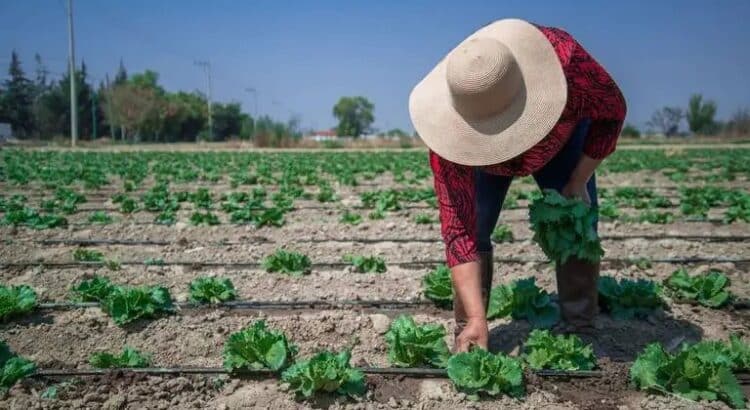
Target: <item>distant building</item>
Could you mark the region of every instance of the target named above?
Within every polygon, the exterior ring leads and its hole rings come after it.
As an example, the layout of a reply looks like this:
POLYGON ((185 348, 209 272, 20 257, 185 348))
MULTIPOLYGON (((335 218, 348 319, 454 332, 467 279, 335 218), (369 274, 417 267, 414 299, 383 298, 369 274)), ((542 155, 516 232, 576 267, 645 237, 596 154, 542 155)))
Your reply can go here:
POLYGON ((8 123, 0 123, 0 143, 4 143, 9 141, 9 140, 13 138, 13 134, 11 125, 8 123))
POLYGON ((338 138, 337 133, 335 129, 325 130, 315 131, 310 134, 303 137, 305 139, 319 142, 322 141, 334 140, 338 138))

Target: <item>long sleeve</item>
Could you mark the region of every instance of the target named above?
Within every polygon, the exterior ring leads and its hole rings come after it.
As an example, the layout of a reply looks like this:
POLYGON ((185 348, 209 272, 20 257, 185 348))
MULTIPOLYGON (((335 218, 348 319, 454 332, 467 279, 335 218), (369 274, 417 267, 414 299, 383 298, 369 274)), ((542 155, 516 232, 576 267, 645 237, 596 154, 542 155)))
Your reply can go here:
POLYGON ((619 87, 607 72, 579 43, 571 56, 569 73, 571 86, 578 90, 582 101, 581 116, 591 119, 588 133, 584 147, 584 153, 593 159, 603 159, 614 151, 623 125, 626 113, 626 102, 619 87))
POLYGON ((445 248, 447 263, 449 267, 477 260, 476 230, 475 176, 473 168, 453 163, 444 159, 430 150, 430 163, 434 176, 434 186, 439 206, 442 236, 445 243, 445 248))

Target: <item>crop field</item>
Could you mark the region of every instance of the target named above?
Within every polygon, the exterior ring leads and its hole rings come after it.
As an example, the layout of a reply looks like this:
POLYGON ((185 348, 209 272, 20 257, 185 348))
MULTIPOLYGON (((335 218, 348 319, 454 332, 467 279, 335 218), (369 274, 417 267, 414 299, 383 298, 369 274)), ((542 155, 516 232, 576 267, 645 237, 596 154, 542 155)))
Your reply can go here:
POLYGON ((0 150, 0 337, 7 345, 0 345, 0 409, 95 408, 217 408, 348 408, 483 409, 500 408, 669 409, 742 407, 749 392, 750 341, 750 148, 726 146, 717 149, 659 148, 618 151, 605 161, 596 176, 599 189, 599 233, 603 250, 600 289, 603 312, 594 333, 559 341, 540 329, 556 323, 554 266, 534 238, 528 206, 543 197, 530 177, 514 180, 495 232, 495 271, 489 353, 451 357, 453 326, 450 289, 430 168, 425 151, 215 152, 85 152, 26 150, 0 150), (534 301, 522 307, 523 291, 534 301), (568 353, 553 353, 562 345, 570 347, 568 353))

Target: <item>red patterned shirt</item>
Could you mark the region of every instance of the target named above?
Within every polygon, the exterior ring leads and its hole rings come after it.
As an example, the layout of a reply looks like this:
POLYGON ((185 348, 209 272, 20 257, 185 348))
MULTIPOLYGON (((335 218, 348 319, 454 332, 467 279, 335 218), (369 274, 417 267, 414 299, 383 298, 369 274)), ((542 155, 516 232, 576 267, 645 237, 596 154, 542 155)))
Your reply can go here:
MULTIPOLYGON (((591 120, 583 149, 586 156, 600 160, 613 152, 625 118, 626 105, 620 89, 602 66, 598 64, 570 34, 558 28, 538 27, 551 42, 561 62, 568 86, 568 100, 559 121, 546 137, 524 153, 503 163, 482 167, 483 171, 494 174, 512 176, 527 176, 539 170, 558 153, 568 140, 578 122, 586 118, 591 120)), ((442 236, 446 245, 446 254, 448 266, 452 267, 459 264, 477 260, 476 235, 476 212, 474 178, 474 171, 472 167, 451 163, 430 150, 430 162, 434 175, 434 185, 439 204, 442 236)))

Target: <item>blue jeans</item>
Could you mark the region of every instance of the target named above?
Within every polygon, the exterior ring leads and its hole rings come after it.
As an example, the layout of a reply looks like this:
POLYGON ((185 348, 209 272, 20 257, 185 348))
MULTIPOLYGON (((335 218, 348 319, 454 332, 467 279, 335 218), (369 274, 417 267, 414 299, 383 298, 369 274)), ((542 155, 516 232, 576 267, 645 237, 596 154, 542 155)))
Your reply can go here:
MULTIPOLYGON (((477 208, 477 247, 479 252, 487 252, 492 250, 491 234, 495 227, 506 195, 514 177, 510 176, 493 175, 477 168, 475 181, 477 208)), ((537 172, 532 175, 540 189, 554 189, 560 192, 567 183, 583 152, 584 141, 588 132, 590 120, 584 119, 577 124, 569 140, 559 153, 537 172)), ((595 178, 593 175, 586 185, 591 201, 592 206, 596 207, 598 203, 595 178)))

